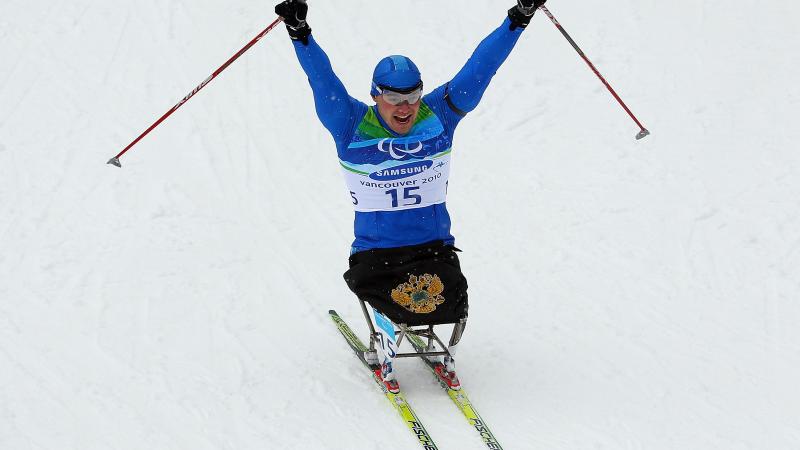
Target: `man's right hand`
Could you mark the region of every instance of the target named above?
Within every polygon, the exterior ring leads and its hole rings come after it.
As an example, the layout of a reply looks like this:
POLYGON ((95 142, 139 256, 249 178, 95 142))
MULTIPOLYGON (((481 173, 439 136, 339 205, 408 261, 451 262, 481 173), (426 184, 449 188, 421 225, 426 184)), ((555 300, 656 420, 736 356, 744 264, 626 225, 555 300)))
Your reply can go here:
POLYGON ((282 17, 291 39, 301 41, 307 45, 311 29, 307 23, 306 18, 308 10, 308 6, 304 0, 285 0, 275 6, 275 13, 282 17))

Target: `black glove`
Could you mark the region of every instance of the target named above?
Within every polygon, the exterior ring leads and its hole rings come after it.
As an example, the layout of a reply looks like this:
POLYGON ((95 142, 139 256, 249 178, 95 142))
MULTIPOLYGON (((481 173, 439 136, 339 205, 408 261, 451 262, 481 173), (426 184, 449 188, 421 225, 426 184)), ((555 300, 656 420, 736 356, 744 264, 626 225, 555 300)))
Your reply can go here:
POLYGON ((292 40, 300 40, 304 45, 308 45, 308 37, 311 33, 311 29, 305 20, 308 12, 308 6, 304 0, 286 0, 275 6, 275 13, 283 18, 289 34, 292 40))
POLYGON ((546 0, 517 0, 517 5, 513 7, 508 11, 508 15, 511 21, 511 31, 518 27, 523 29, 527 27, 536 10, 540 7, 545 4, 546 0))

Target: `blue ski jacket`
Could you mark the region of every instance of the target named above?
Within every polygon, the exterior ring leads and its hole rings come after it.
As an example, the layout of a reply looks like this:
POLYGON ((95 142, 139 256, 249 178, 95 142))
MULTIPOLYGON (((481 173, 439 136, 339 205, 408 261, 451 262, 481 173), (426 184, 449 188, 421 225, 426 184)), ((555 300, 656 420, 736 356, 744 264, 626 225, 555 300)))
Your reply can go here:
MULTIPOLYGON (((380 116, 375 105, 369 106, 349 95, 343 84, 333 71, 329 58, 311 35, 306 45, 299 41, 293 41, 297 57, 308 78, 313 94, 318 118, 334 139, 340 161, 347 175, 361 174, 361 185, 369 185, 387 196, 386 208, 359 209, 359 193, 351 189, 355 210, 353 252, 376 248, 389 248, 413 245, 439 240, 451 245, 456 241, 450 232, 451 220, 444 201, 432 204, 424 204, 421 186, 390 189, 403 184, 395 181, 400 175, 394 177, 382 176, 390 169, 403 174, 420 171, 442 166, 441 157, 446 154, 448 160, 454 131, 462 118, 477 107, 491 79, 510 53, 522 33, 522 28, 512 29, 511 22, 508 18, 484 39, 458 73, 450 80, 422 97, 423 123, 418 124, 406 135, 400 136, 393 132, 380 116), (401 145, 405 145, 405 152, 395 152, 401 145), (413 153, 418 148, 424 148, 423 153, 413 153)), ((446 173, 443 191, 446 195, 446 173)))

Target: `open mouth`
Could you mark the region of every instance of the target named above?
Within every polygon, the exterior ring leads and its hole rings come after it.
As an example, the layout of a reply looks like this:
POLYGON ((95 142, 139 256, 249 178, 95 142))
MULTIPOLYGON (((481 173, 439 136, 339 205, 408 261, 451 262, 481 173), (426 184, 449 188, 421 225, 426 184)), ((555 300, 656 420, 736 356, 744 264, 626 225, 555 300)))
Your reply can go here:
POLYGON ((400 124, 404 125, 409 123, 411 119, 412 114, 407 114, 409 115, 393 115, 393 119, 400 124))

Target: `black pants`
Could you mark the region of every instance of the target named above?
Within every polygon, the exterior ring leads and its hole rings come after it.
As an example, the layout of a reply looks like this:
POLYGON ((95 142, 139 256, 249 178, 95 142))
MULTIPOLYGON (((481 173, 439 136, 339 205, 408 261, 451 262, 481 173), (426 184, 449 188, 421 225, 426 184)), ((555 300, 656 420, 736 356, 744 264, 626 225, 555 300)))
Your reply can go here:
POLYGON ((372 249, 352 254, 349 259, 350 268, 343 276, 349 287, 361 300, 366 301, 396 323, 404 323, 411 326, 454 323, 467 316, 468 305, 467 282, 461 271, 455 247, 446 245, 441 240, 424 244, 388 249, 372 249))

